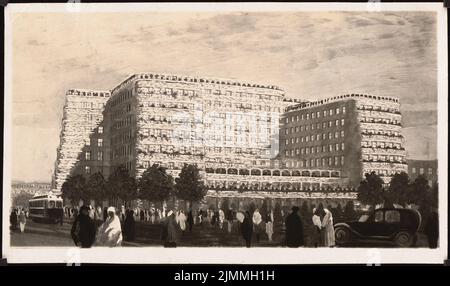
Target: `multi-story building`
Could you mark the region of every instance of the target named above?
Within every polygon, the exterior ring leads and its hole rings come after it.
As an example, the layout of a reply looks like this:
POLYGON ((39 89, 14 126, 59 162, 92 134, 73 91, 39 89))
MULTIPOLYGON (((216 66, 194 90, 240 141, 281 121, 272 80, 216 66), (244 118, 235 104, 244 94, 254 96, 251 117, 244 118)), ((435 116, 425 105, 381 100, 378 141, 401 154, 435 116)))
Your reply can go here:
POLYGON ((430 186, 435 183, 438 182, 438 164, 437 160, 416 160, 408 159, 407 161, 410 180, 414 180, 420 175, 424 176, 428 181, 430 186))
POLYGON ((348 178, 342 178, 339 172, 331 172, 327 169, 318 177, 314 168, 285 168, 278 153, 279 145, 280 116, 288 106, 304 102, 284 100, 284 91, 276 86, 253 84, 231 80, 148 73, 139 73, 131 76, 109 92, 99 92, 75 90, 68 91, 61 134, 61 139, 55 171, 55 188, 59 189, 68 175, 81 173, 86 175, 101 171, 106 178, 113 168, 123 165, 137 178, 152 164, 164 165, 173 176, 177 176, 185 163, 198 164, 206 185, 212 190, 222 189, 261 190, 270 192, 274 190, 317 190, 324 186, 348 186, 348 178))
POLYGON ((366 173, 374 172, 381 176, 386 184, 396 172, 408 171, 405 158, 406 152, 403 146, 403 138, 401 134, 401 123, 400 104, 398 99, 389 97, 358 94, 349 94, 311 102, 298 104, 288 107, 282 117, 282 123, 280 135, 280 156, 285 168, 293 169, 310 169, 318 177, 328 177, 334 174, 340 177, 348 179, 349 187, 356 187, 366 173))
POLYGON ((111 162, 113 166, 124 165, 138 177, 151 165, 155 163, 165 166, 176 176, 185 163, 195 163, 203 170, 221 168, 241 168, 247 166, 270 166, 270 158, 277 155, 279 120, 283 107, 284 92, 277 87, 246 83, 228 80, 188 77, 182 76, 145 73, 133 75, 113 89, 105 110, 105 125, 110 127, 111 152, 111 162))
POLYGON ((110 91, 99 91, 75 89, 67 91, 66 96, 66 101, 64 106, 60 137, 60 144, 57 150, 57 158, 55 164, 55 172, 53 178, 52 187, 60 192, 63 183, 71 175, 79 173, 84 173, 88 174, 100 171, 107 176, 109 173, 109 165, 107 161, 104 161, 104 154, 108 153, 108 144, 107 135, 102 124, 104 107, 110 95, 110 91))

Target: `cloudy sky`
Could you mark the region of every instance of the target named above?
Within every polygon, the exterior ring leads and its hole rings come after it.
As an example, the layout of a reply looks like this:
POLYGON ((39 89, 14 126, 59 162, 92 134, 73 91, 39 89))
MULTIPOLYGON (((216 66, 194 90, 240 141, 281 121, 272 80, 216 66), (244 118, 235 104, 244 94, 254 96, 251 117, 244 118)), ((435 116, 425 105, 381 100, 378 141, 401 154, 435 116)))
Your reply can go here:
POLYGON ((13 125, 13 179, 31 181, 50 181, 59 142, 59 133, 65 90, 72 88, 111 89, 133 72, 154 71, 240 79, 281 86, 290 98, 315 99, 349 93, 364 93, 399 97, 401 101, 407 150, 410 158, 436 158, 437 86, 436 20, 434 12, 363 12, 292 12, 270 13, 255 12, 243 13, 133 13, 90 14, 76 13, 51 13, 15 14, 12 19, 13 51, 12 71, 13 125), (427 141, 430 147, 427 153, 427 141))

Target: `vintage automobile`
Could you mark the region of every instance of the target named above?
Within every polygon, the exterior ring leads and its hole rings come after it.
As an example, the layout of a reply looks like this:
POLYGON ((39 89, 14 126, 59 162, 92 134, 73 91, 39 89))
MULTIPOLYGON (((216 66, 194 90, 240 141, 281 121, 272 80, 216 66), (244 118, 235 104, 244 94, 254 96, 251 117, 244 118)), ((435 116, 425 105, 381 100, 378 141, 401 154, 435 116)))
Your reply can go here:
POLYGON ((421 224, 421 216, 419 212, 413 209, 395 208, 380 208, 370 213, 364 214, 356 221, 352 221, 334 224, 336 245, 342 245, 361 240, 377 240, 390 241, 400 247, 410 247, 415 244, 417 237, 417 232, 421 224))

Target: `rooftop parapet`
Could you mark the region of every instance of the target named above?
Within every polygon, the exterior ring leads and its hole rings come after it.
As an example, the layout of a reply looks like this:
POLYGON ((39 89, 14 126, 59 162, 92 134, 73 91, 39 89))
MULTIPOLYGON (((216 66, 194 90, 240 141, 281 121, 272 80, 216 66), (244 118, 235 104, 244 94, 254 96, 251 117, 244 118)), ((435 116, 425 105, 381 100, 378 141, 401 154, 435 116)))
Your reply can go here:
POLYGON ((380 96, 371 95, 363 94, 345 94, 347 95, 342 95, 328 98, 309 102, 303 102, 299 104, 295 105, 289 106, 286 108, 286 112, 287 112, 309 108, 327 104, 329 103, 356 98, 360 98, 373 99, 378 100, 391 101, 395 103, 399 103, 399 99, 394 97, 380 96))
POLYGON ((81 96, 100 97, 110 97, 111 94, 110 91, 89 90, 84 89, 69 89, 66 93, 66 95, 76 95, 81 96))
POLYGON ((126 85, 131 81, 140 79, 147 80, 162 80, 176 82, 204 83, 218 84, 223 85, 236 86, 249 87, 269 89, 283 91, 280 87, 273 85, 266 85, 246 82, 242 82, 230 79, 213 78, 205 77, 196 77, 181 75, 177 75, 161 73, 138 73, 130 76, 125 80, 113 89, 111 93, 112 93, 126 85))

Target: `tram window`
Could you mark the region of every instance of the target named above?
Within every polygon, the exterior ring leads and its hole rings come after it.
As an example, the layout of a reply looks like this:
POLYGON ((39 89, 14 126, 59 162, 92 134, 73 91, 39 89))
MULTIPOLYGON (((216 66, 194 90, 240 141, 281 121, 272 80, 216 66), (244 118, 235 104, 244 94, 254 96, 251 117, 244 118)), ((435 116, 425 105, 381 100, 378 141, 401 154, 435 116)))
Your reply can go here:
POLYGON ((49 201, 49 208, 55 208, 55 201, 49 201))
POLYGON ((57 206, 58 208, 62 208, 62 201, 57 201, 57 206))

